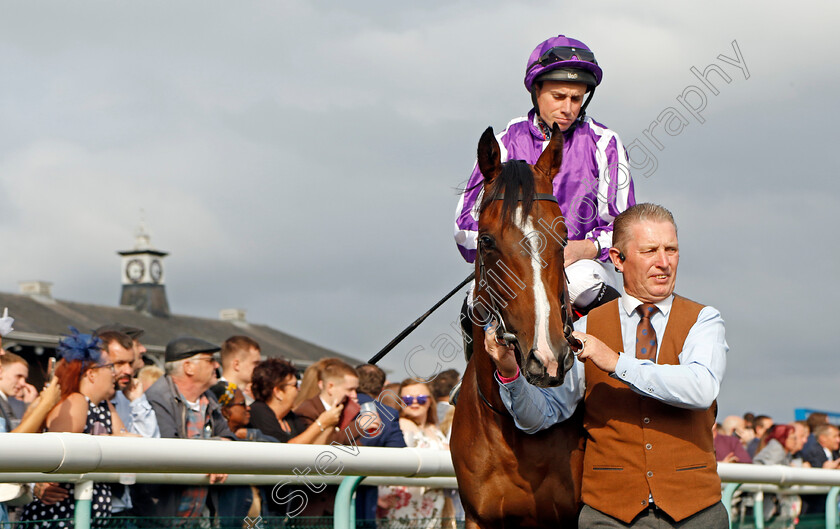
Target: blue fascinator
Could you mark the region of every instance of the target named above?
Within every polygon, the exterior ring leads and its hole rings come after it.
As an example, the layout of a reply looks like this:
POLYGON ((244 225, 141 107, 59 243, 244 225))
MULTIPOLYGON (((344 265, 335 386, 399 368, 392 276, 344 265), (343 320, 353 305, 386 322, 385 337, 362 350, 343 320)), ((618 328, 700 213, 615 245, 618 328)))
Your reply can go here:
POLYGON ((57 354, 67 362, 78 361, 86 363, 94 363, 99 362, 101 355, 101 340, 95 335, 80 333, 75 327, 69 326, 71 334, 63 337, 59 342, 57 349, 57 354))

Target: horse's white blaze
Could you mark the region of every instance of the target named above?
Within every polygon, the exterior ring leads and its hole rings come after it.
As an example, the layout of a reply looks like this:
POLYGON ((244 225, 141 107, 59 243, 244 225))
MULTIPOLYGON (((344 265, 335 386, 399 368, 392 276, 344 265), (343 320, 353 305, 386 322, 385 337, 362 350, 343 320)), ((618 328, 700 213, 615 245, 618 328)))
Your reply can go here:
POLYGON ((546 289, 541 276, 542 268, 539 253, 541 249, 536 247, 535 240, 527 235, 536 232, 530 218, 523 219, 521 213, 521 206, 516 210, 516 220, 517 226, 523 233, 530 248, 531 261, 533 274, 533 288, 535 315, 535 324, 533 348, 537 357, 546 368, 549 376, 557 376, 559 366, 549 342, 549 323, 550 307, 546 289))

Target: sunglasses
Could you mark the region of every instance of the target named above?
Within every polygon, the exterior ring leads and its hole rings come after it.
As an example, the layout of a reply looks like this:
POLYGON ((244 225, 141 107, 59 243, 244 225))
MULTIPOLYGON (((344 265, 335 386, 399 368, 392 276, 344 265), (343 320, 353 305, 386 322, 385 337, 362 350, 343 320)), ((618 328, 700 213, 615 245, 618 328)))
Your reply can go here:
POLYGON ((429 395, 424 395, 412 396, 403 396, 402 398, 403 402, 407 405, 412 405, 415 401, 420 405, 425 405, 429 399, 429 395))
POLYGON ((561 46, 552 48, 548 50, 535 62, 530 65, 528 71, 537 66, 545 66, 559 62, 573 60, 588 62, 598 65, 594 55, 591 51, 570 47, 561 46))

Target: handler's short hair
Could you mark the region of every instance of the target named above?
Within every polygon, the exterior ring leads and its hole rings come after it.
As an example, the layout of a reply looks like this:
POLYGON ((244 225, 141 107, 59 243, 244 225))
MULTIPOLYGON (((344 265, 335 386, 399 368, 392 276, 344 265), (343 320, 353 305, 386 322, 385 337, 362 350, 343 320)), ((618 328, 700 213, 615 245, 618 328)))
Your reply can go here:
POLYGON ((640 203, 629 208, 617 216, 614 221, 613 236, 612 246, 623 251, 630 236, 632 226, 639 222, 645 221, 666 222, 670 222, 676 231, 677 227, 673 217, 670 211, 661 205, 650 203, 640 203))

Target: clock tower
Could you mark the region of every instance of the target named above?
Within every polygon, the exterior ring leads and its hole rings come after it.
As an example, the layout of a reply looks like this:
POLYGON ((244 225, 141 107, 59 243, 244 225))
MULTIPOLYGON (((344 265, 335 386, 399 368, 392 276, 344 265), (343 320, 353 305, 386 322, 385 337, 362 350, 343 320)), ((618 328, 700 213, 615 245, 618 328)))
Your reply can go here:
POLYGON ((134 307, 139 311, 146 312, 159 317, 169 316, 169 308, 165 290, 163 260, 168 253, 154 249, 150 243, 150 238, 142 221, 136 233, 134 249, 117 252, 121 257, 121 266, 122 288, 120 304, 134 307))

